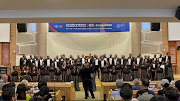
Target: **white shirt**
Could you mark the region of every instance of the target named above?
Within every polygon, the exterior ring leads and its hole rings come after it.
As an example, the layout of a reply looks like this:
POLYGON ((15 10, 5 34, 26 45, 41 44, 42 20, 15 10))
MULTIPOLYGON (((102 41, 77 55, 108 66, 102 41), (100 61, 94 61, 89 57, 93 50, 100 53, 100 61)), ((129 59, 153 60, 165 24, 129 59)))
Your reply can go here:
POLYGON ((56 59, 56 62, 59 62, 59 59, 56 59))
POLYGON ((86 63, 85 62, 85 59, 83 57, 82 59, 82 64, 86 63))
POLYGON ((159 66, 164 69, 163 70, 165 69, 165 66, 163 65, 159 66))
POLYGON ((159 62, 162 62, 162 58, 159 58, 159 62))
POLYGON ((71 60, 71 65, 73 65, 74 60, 71 60))
POLYGON ((90 62, 90 57, 88 60, 89 64, 90 62))
POLYGON ((156 58, 154 58, 154 61, 156 61, 156 58))
POLYGON ((101 63, 101 67, 104 67, 104 61, 102 59, 101 63))
POLYGON ((128 64, 131 65, 131 59, 128 59, 128 64))
POLYGON ((24 60, 24 61, 26 65, 26 60, 24 60))
POLYGON ((104 58, 105 61, 107 61, 107 58, 104 58))
POLYGON ((38 66, 38 61, 36 59, 35 64, 37 68, 38 66))
POLYGON ((114 64, 116 65, 117 59, 116 57, 114 60, 114 64))
POLYGON ((123 59, 121 59, 121 65, 123 65, 123 59))
POLYGON ((43 60, 44 59, 40 60, 40 67, 42 64, 43 60))
POLYGON ((50 66, 50 59, 47 59, 47 66, 50 66))
POLYGON ((153 68, 155 68, 155 64, 153 64, 153 68))
POLYGON ((112 64, 112 58, 109 58, 109 62, 111 66, 112 64))
POLYGON ((57 61, 55 61, 54 64, 55 64, 55 68, 57 68, 57 61))
POLYGON ((98 65, 98 59, 95 59, 95 65, 98 65))
POLYGON ((168 56, 166 56, 166 63, 168 59, 168 56))
POLYGON ((137 63, 139 66, 140 59, 141 58, 137 58, 137 63))

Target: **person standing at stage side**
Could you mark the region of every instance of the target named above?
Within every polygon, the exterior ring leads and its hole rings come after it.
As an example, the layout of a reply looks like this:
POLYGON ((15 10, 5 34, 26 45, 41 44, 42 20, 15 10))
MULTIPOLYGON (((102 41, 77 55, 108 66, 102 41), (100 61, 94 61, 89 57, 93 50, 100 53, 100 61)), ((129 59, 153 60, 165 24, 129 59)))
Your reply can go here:
POLYGON ((165 67, 165 76, 167 76, 167 75, 171 77, 172 80, 174 80, 173 72, 172 67, 172 65, 168 59, 165 67))
POLYGON ((85 67, 81 69, 80 73, 82 77, 83 85, 85 93, 85 99, 89 98, 88 97, 88 89, 90 91, 92 98, 95 98, 93 91, 91 79, 91 74, 90 76, 91 72, 89 67, 89 63, 88 63, 83 66, 85 67))

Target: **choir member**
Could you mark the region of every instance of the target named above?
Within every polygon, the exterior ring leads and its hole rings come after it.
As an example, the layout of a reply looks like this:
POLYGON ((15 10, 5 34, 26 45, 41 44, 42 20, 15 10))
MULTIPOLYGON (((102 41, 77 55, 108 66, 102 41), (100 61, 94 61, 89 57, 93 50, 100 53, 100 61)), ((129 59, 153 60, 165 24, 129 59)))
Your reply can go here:
POLYGON ((29 69, 30 72, 32 69, 33 68, 35 68, 37 72, 38 68, 38 66, 37 68, 34 62, 32 65, 32 68, 29 69))
POLYGON ((114 62, 113 59, 112 55, 111 53, 109 59, 108 57, 108 61, 109 63, 111 69, 114 63, 112 62, 114 62))
POLYGON ((110 74, 111 78, 111 81, 114 82, 118 79, 118 72, 115 68, 115 66, 113 66, 112 69, 111 73, 110 71, 111 76, 110 74))
POLYGON ((124 55, 122 55, 120 59, 120 63, 123 68, 126 63, 126 60, 124 55))
POLYGON ((147 60, 150 65, 152 61, 151 60, 150 56, 148 54, 147 60))
POLYGON ((18 82, 18 73, 16 69, 16 66, 13 66, 13 70, 11 74, 11 81, 14 82, 18 82))
POLYGON ((106 64, 106 62, 103 57, 104 56, 101 56, 100 65, 100 67, 101 71, 102 71, 106 64))
POLYGON ((90 53, 87 60, 89 64, 92 64, 92 57, 90 53))
POLYGON ((63 64, 61 68, 62 78, 62 82, 66 82, 67 80, 67 69, 65 63, 63 61, 63 64))
POLYGON ((26 66, 27 66, 25 62, 24 61, 21 67, 20 65, 20 69, 24 68, 22 67, 26 68, 26 66))
POLYGON ((132 54, 129 54, 129 57, 127 59, 128 64, 131 68, 132 66, 134 61, 134 57, 132 57, 132 54))
POLYGON ((173 74, 172 65, 168 59, 166 65, 165 69, 165 73, 166 77, 167 75, 171 77, 172 80, 174 80, 173 74))
POLYGON ((152 58, 152 62, 154 60, 156 64, 157 61, 156 54, 154 54, 154 58, 152 58))
POLYGON ((105 53, 103 56, 105 61, 107 61, 107 58, 105 53))
POLYGON ((119 57, 118 59, 117 54, 115 54, 113 59, 113 63, 115 64, 112 65, 116 65, 117 61, 119 61, 119 57))
POLYGON ((45 66, 50 67, 50 66, 52 62, 52 58, 51 60, 50 56, 46 56, 48 57, 44 60, 45 66))
POLYGON ((50 82, 50 77, 48 69, 47 68, 49 67, 45 67, 44 70, 41 71, 41 81, 48 82, 50 82))
POLYGON ((39 69, 40 64, 39 66, 39 60, 37 56, 36 56, 34 60, 35 65, 36 69, 39 69))
POLYGON ((151 80, 155 80, 155 73, 156 71, 157 65, 154 60, 152 60, 151 67, 151 80))
POLYGON ((169 52, 167 52, 165 57, 164 58, 164 59, 165 62, 166 64, 168 59, 170 64, 171 62, 171 56, 169 56, 169 52))
POLYGON ((84 64, 86 59, 82 53, 81 63, 84 64))
POLYGON ((38 74, 35 67, 33 67, 32 70, 31 74, 30 72, 30 77, 32 82, 37 82, 38 80, 38 74))
MULTIPOLYGON (((96 85, 95 81, 96 77, 95 73, 95 69, 93 65, 94 64, 90 64, 91 75, 91 79, 93 91, 97 90, 96 89, 96 85)), ((93 59, 93 61, 94 61, 94 60, 93 59)))
POLYGON ((111 68, 108 61, 107 60, 105 65, 107 66, 107 69, 111 69, 111 68))
MULTIPOLYGON (((23 67, 20 74, 21 76, 21 82, 24 78, 25 79, 29 81, 29 77, 27 76, 29 76, 27 72, 24 67, 23 67)), ((28 65, 27 68, 29 68, 28 65)))
POLYGON ((38 68, 39 66, 39 70, 40 68, 43 64, 42 64, 44 60, 43 59, 41 55, 40 57, 38 65, 39 64, 38 68))
POLYGON ((143 60, 141 64, 140 63, 141 75, 141 80, 147 79, 147 75, 148 69, 147 64, 146 66, 143 60))
POLYGON ((30 68, 31 69, 32 69, 34 61, 33 60, 32 55, 30 55, 30 59, 28 59, 28 65, 30 68))
POLYGON ((139 67, 135 65, 137 64, 134 62, 133 61, 133 66, 131 67, 132 75, 132 80, 136 79, 134 78, 139 78, 139 67))
POLYGON ((137 55, 137 58, 135 60, 136 63, 139 67, 140 65, 143 60, 143 57, 142 59, 141 54, 137 55))
POLYGON ((59 66, 59 59, 57 59, 57 56, 56 59, 55 57, 53 62, 54 64, 54 68, 58 68, 59 66))
POLYGON ((46 67, 44 62, 43 61, 41 67, 40 65, 40 70, 44 70, 45 66, 46 67))
POLYGON ((163 60, 162 54, 160 54, 159 57, 159 63, 162 64, 163 60))
POLYGON ((102 82, 109 82, 110 78, 110 70, 108 69, 107 68, 106 64, 102 70, 101 74, 102 80, 102 82))
POLYGON ((55 70, 54 63, 51 63, 51 66, 49 68, 50 79, 52 80, 54 77, 55 70))
POLYGON ((94 62, 95 69, 94 67, 95 71, 95 75, 96 74, 98 73, 98 78, 100 78, 100 74, 99 76, 100 72, 99 74, 100 62, 97 56, 98 55, 95 55, 94 62))
POLYGON ((26 57, 24 53, 22 58, 20 58, 20 66, 22 66, 25 58, 26 57))
POLYGON ((155 80, 161 80, 165 77, 164 73, 165 74, 164 70, 161 68, 160 69, 160 64, 157 65, 157 66, 155 78, 157 79, 155 80))
POLYGON ((79 72, 77 68, 75 67, 77 66, 73 66, 73 69, 71 71, 71 80, 74 82, 74 86, 76 91, 80 91, 79 87, 79 83, 78 76, 79 72))
POLYGON ((121 77, 122 69, 120 64, 118 60, 115 66, 115 67, 118 72, 118 78, 121 79, 121 77))
POLYGON ((130 81, 131 74, 130 69, 129 70, 127 66, 124 66, 124 68, 122 72, 123 81, 130 81))
POLYGON ((76 64, 78 59, 80 60, 80 55, 77 55, 77 57, 75 61, 75 65, 76 64))
POLYGON ((62 74, 59 68, 56 68, 56 69, 55 73, 54 78, 56 82, 61 82, 62 80, 62 74))

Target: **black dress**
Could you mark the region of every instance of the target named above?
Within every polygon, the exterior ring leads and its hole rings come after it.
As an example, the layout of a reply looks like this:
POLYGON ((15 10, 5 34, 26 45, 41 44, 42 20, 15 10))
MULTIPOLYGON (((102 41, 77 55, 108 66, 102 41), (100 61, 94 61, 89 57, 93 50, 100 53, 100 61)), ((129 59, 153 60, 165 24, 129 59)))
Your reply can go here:
POLYGON ((132 80, 136 79, 134 78, 139 78, 138 69, 140 67, 136 66, 132 66, 131 70, 132 72, 132 80))
POLYGON ((115 71, 111 71, 112 78, 112 82, 115 82, 117 80, 117 76, 118 72, 116 69, 115 71))
POLYGON ((161 68, 157 68, 156 71, 157 72, 156 76, 156 80, 162 80, 163 78, 163 69, 161 68))
POLYGON ((56 82, 61 82, 62 81, 60 77, 62 75, 61 71, 57 72, 58 71, 55 72, 56 82))
POLYGON ((32 79, 33 82, 37 82, 38 80, 37 76, 37 72, 35 71, 36 72, 31 72, 30 75, 32 79))
POLYGON ((67 82, 67 68, 65 67, 64 69, 62 66, 61 70, 62 76, 62 82, 67 82))
POLYGON ((18 80, 18 73, 19 72, 16 71, 12 72, 12 80, 13 82, 17 82, 18 80))
POLYGON ((129 76, 130 70, 128 69, 124 69, 123 72, 123 81, 129 81, 130 80, 129 76))
POLYGON ((110 70, 108 69, 105 70, 104 68, 102 71, 102 82, 109 82, 109 76, 110 70))

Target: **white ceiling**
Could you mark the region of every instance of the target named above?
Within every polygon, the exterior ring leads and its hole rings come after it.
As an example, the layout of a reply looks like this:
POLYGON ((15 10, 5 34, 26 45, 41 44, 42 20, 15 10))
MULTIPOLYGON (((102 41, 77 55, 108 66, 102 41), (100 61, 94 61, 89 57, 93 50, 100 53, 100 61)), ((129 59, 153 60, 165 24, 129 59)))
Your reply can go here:
POLYGON ((180 6, 180 0, 0 0, 0 10, 15 10, 19 9, 23 10, 28 9, 123 9, 140 8, 144 8, 166 9, 174 9, 180 6))

